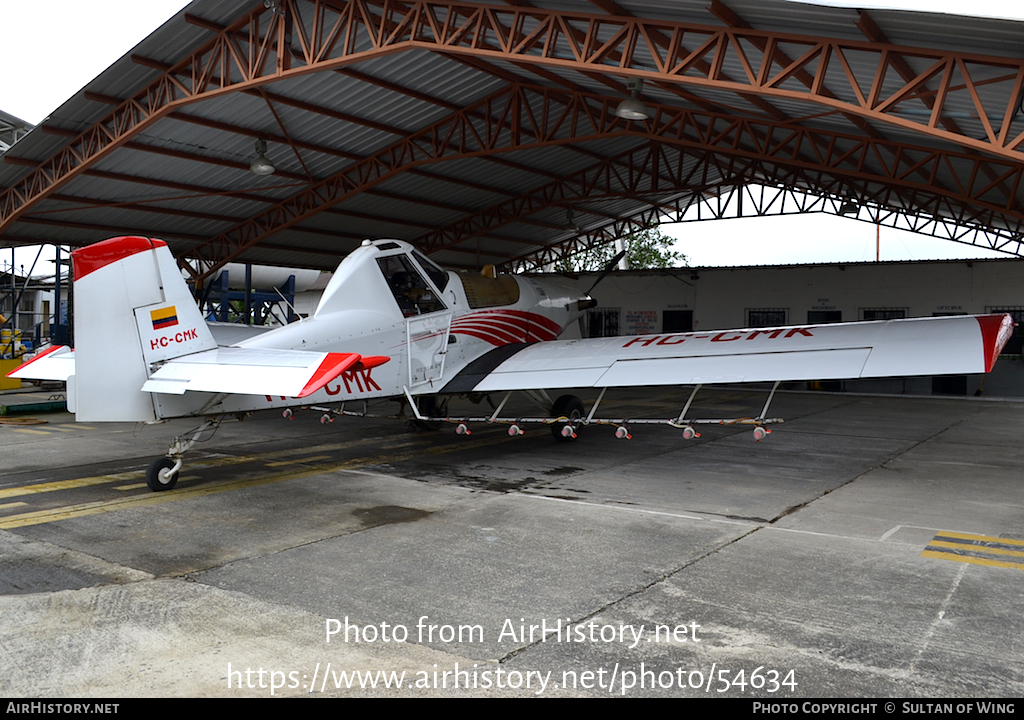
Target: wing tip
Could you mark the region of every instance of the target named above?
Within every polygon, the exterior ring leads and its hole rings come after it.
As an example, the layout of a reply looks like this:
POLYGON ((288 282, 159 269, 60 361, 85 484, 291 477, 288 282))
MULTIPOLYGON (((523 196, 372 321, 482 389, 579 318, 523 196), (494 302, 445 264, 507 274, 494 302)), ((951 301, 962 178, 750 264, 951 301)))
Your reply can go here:
POLYGON ((300 393, 295 397, 303 398, 315 393, 339 375, 348 370, 366 370, 388 363, 391 358, 387 356, 363 356, 353 353, 328 353, 300 393))
POLYGON ((998 315, 985 315, 976 317, 980 327, 982 335, 985 373, 991 372, 1003 348, 1013 334, 1015 324, 1010 314, 1000 314, 998 315))
POLYGON ((315 393, 340 374, 360 361, 361 356, 354 353, 327 353, 327 354, 296 398, 303 398, 315 393))
POLYGON ((362 356, 358 362, 356 369, 363 370, 371 369, 382 365, 390 361, 392 359, 387 356, 362 356))

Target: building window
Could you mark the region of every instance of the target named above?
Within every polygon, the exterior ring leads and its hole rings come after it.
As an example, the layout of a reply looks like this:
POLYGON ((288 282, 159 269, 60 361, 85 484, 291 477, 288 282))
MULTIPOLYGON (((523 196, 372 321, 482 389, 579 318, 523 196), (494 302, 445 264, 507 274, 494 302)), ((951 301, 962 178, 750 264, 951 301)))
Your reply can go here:
POLYGON ((807 312, 807 324, 825 324, 838 323, 842 322, 842 312, 838 310, 813 310, 807 312))
POLYGON ((902 319, 907 317, 907 308, 863 308, 861 311, 861 319, 867 321, 897 319, 902 319))
POLYGON ((587 319, 588 337, 592 338, 601 337, 610 337, 619 335, 619 322, 620 308, 602 308, 600 309, 590 309, 587 313, 587 319))
POLYGON ((662 332, 669 333, 683 333, 693 331, 693 310, 665 310, 662 314, 663 323, 662 332))
POLYGON ((747 327, 753 328, 764 327, 777 327, 786 325, 788 309, 761 309, 747 309, 747 327))
POLYGON ((1022 355, 1022 346, 1024 346, 1024 337, 1021 332, 1022 323, 1024 323, 1024 306, 995 306, 993 307, 986 307, 986 313, 993 314, 998 314, 1007 313, 1011 315, 1015 324, 1012 336, 1003 348, 1002 355, 1022 355))

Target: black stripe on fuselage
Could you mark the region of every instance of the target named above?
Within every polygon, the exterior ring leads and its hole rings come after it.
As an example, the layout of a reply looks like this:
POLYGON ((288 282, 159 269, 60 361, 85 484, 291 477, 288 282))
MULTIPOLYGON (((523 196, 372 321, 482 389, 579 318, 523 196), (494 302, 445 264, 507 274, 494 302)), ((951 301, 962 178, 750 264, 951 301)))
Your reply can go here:
POLYGON ((495 368, 506 360, 534 343, 513 343, 495 348, 470 363, 444 386, 438 393, 464 393, 473 392, 476 386, 493 372, 495 368))

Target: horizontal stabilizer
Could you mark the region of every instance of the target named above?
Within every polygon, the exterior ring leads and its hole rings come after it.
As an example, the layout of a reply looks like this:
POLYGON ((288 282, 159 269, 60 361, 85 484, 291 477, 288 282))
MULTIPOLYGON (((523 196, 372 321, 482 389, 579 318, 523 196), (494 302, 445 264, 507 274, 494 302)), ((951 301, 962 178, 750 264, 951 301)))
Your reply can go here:
POLYGON ((32 359, 24 363, 14 370, 7 374, 7 377, 35 380, 66 381, 75 372, 74 350, 66 346, 54 346, 38 354, 32 359))
POLYGON ((143 391, 159 393, 180 394, 190 391, 276 396, 301 398, 311 395, 344 372, 376 366, 388 361, 386 357, 364 357, 354 353, 321 353, 300 351, 230 347, 222 347, 173 359, 159 367, 142 387, 143 391))

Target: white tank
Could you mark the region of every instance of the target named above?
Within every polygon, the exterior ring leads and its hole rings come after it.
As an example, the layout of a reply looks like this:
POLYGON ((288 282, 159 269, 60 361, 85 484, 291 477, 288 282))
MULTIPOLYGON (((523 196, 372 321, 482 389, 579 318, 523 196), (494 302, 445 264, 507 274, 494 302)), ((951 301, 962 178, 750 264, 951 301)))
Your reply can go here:
MULTIPOLYGON (((257 265, 251 265, 252 290, 266 291, 282 286, 291 275, 295 275, 295 293, 302 292, 309 289, 315 282, 320 274, 319 270, 289 268, 257 265)), ((238 263, 228 263, 222 268, 221 272, 228 272, 229 288, 243 291, 245 287, 246 268, 244 264, 238 263)), ((219 284, 220 272, 212 282, 216 285, 219 284)))

